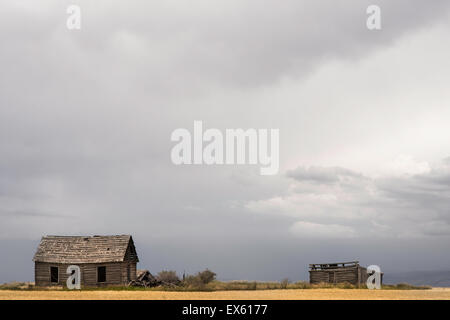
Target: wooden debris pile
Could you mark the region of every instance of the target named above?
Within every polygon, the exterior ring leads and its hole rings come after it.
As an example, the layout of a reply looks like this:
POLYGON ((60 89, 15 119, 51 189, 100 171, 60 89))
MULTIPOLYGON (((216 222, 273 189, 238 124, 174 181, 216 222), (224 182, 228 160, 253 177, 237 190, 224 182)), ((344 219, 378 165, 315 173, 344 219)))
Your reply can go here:
POLYGON ((130 281, 129 286, 146 287, 155 287, 163 284, 162 282, 158 280, 147 270, 137 270, 137 275, 136 280, 134 280, 130 281))

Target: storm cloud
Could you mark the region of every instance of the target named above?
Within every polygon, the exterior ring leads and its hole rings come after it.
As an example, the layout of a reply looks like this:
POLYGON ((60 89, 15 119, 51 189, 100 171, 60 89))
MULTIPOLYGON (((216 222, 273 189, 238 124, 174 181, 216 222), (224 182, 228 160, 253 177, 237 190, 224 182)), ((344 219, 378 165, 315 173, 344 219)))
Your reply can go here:
POLYGON ((284 214, 296 219, 289 230, 298 237, 338 238, 342 237, 375 238, 407 238, 441 236, 447 242, 450 238, 450 193, 448 187, 450 167, 444 162, 427 172, 413 175, 404 173, 397 176, 386 176, 374 178, 359 175, 347 169, 340 168, 312 167, 308 168, 300 167, 287 173, 294 181, 289 186, 284 194, 267 199, 249 202, 246 206, 250 211, 269 214, 284 214))

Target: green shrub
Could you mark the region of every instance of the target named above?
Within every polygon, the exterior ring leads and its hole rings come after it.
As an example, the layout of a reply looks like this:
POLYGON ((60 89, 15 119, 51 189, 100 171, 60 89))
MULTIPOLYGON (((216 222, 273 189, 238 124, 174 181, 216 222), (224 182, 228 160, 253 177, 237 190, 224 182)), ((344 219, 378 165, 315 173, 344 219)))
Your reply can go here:
POLYGON ((280 283, 280 285, 281 289, 285 289, 287 288, 289 283, 289 279, 288 278, 284 278, 280 283))
POLYGON ((191 275, 185 276, 183 282, 184 286, 190 289, 207 290, 206 286, 215 280, 216 274, 208 269, 205 270, 194 275, 191 275))
POLYGON ((216 273, 213 272, 208 269, 207 269, 203 271, 198 273, 197 276, 203 284, 207 284, 213 281, 216 277, 216 273))
POLYGON ((188 287, 190 288, 194 288, 203 289, 205 285, 205 284, 202 280, 198 275, 189 275, 185 277, 183 284, 188 287))
POLYGON ((169 270, 170 271, 164 270, 160 272, 159 272, 156 277, 158 281, 162 282, 162 284, 177 285, 181 282, 175 271, 169 270))

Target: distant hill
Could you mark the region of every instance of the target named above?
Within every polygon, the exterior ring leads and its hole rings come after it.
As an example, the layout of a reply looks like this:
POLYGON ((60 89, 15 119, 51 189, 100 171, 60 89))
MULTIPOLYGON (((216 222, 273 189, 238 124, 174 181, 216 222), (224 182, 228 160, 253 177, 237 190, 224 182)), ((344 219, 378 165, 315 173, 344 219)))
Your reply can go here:
POLYGON ((450 287, 450 270, 445 271, 419 271, 388 273, 390 272, 385 273, 384 276, 383 282, 387 284, 408 283, 414 285, 427 285, 437 287, 450 287))

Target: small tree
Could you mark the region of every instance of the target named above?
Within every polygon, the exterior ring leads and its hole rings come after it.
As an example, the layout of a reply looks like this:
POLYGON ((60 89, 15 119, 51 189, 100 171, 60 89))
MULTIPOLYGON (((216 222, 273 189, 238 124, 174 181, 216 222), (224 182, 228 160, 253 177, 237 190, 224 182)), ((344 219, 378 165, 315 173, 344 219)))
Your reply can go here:
POLYGON ((213 272, 208 269, 207 269, 203 271, 198 273, 198 277, 199 277, 202 283, 206 284, 216 279, 216 273, 213 272))

